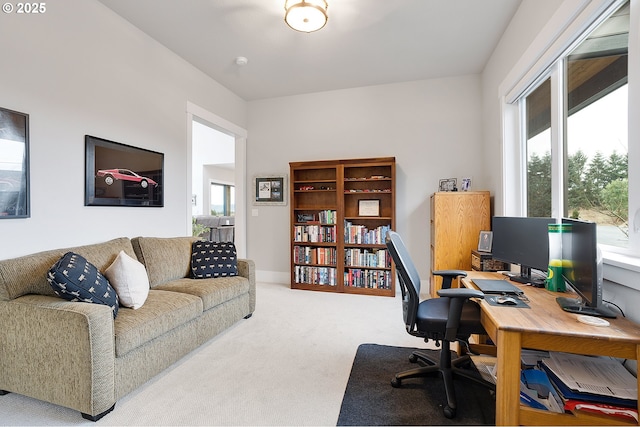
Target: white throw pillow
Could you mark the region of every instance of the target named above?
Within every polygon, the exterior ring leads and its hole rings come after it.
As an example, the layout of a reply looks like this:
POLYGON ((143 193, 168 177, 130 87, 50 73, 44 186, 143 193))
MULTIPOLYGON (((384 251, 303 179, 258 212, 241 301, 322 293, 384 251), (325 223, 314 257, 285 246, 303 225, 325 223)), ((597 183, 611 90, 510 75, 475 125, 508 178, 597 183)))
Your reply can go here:
POLYGON ((129 256, 123 251, 120 252, 116 259, 105 271, 105 275, 116 292, 119 298, 120 305, 131 308, 136 309, 140 308, 147 299, 149 291, 149 282, 147 273, 143 264, 129 256))

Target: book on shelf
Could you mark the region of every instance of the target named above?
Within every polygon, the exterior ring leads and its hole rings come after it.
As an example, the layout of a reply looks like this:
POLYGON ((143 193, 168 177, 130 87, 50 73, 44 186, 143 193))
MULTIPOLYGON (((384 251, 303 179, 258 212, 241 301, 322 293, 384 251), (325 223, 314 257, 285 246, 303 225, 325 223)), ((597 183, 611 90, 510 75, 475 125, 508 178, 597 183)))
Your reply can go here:
POLYGON ((391 268, 391 260, 386 249, 376 249, 345 248, 345 266, 362 267, 391 268))
POLYGON ((336 248, 330 247, 320 247, 298 246, 294 246, 293 251, 294 264, 318 264, 335 266, 337 259, 337 253, 336 248))
POLYGON ((314 242, 316 243, 325 242, 336 243, 336 225, 298 225, 294 227, 294 242, 314 242))
POLYGON ((387 232, 390 230, 390 226, 380 226, 370 231, 365 225, 356 225, 349 221, 345 221, 344 234, 344 242, 350 244, 384 244, 387 232))

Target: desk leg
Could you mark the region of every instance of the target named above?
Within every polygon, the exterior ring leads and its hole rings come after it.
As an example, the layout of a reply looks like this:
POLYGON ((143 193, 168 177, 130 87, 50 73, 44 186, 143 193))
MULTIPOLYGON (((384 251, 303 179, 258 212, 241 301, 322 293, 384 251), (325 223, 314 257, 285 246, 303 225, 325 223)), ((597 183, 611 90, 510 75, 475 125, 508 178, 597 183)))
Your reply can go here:
MULTIPOLYGON (((640 365, 640 345, 637 345, 636 348, 636 367, 639 363, 640 365)), ((640 375, 637 375, 636 373, 638 390, 640 390, 640 375)), ((640 398, 638 401, 638 409, 640 414, 640 398)))
POLYGON ((496 425, 519 425, 520 394, 521 356, 521 333, 499 330, 497 342, 497 373, 496 396, 496 425))

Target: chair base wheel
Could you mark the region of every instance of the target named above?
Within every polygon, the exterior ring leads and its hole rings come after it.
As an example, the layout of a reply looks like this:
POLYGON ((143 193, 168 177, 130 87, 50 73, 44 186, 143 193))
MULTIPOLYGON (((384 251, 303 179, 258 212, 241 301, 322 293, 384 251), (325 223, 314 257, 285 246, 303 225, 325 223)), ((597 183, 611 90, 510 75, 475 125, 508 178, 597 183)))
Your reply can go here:
POLYGON ((394 377, 391 381, 391 386, 395 388, 399 388, 401 385, 401 380, 397 378, 394 377))
POLYGON ((449 419, 453 419, 456 415, 456 410, 448 406, 445 406, 443 409, 444 416, 449 419))
POLYGON ((412 363, 417 363, 419 359, 418 359, 417 355, 413 354, 411 354, 409 358, 409 362, 412 363))

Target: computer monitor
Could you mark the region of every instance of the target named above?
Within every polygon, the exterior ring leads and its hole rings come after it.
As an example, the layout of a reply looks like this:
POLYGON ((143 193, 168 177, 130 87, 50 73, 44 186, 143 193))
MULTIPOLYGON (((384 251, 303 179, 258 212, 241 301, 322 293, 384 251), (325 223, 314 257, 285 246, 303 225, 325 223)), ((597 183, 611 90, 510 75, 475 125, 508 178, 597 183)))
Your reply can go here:
POLYGON ((563 218, 562 244, 563 276, 564 280, 579 295, 580 299, 561 297, 556 299, 559 305, 566 311, 595 316, 616 318, 616 314, 602 304, 602 259, 597 246, 597 223, 567 218, 563 218))
POLYGON ((492 257, 503 262, 520 265, 520 275, 511 276, 511 280, 521 283, 529 283, 539 287, 544 286, 549 259, 548 224, 556 223, 553 218, 528 217, 513 217, 493 216, 492 221, 493 240, 492 245, 492 257), (532 269, 541 271, 537 276, 532 274, 532 269))

